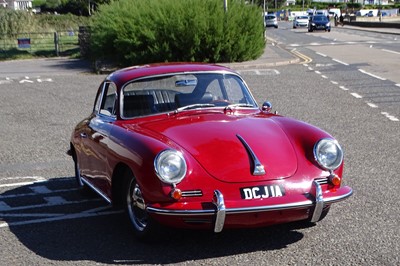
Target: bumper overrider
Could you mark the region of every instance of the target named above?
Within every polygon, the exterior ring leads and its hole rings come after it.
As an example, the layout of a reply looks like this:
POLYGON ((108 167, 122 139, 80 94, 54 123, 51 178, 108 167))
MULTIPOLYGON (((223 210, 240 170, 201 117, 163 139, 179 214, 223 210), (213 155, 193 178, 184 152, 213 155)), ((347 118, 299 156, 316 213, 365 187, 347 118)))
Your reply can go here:
POLYGON ((146 209, 149 213, 153 213, 158 215, 175 216, 214 216, 214 232, 218 233, 223 230, 225 223, 225 219, 227 215, 267 212, 300 209, 313 209, 310 221, 313 223, 319 221, 325 207, 335 203, 346 199, 352 195, 353 191, 350 187, 346 186, 339 188, 328 193, 323 193, 320 182, 318 180, 314 180, 312 184, 312 191, 306 195, 301 195, 291 202, 281 204, 267 205, 251 207, 227 208, 225 204, 224 195, 218 190, 214 190, 214 196, 212 200, 214 207, 213 209, 189 210, 178 210, 164 209, 147 206, 146 209))

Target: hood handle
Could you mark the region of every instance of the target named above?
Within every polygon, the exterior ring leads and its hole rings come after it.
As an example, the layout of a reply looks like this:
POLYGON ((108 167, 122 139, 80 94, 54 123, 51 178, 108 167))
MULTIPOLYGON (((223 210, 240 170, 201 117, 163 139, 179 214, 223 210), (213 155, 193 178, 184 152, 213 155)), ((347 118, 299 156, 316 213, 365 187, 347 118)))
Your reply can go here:
POLYGON ((263 175, 266 173, 264 167, 258 159, 257 157, 251 148, 248 144, 244 139, 244 138, 237 134, 237 137, 241 142, 246 149, 252 160, 253 164, 253 172, 252 174, 256 176, 263 175))

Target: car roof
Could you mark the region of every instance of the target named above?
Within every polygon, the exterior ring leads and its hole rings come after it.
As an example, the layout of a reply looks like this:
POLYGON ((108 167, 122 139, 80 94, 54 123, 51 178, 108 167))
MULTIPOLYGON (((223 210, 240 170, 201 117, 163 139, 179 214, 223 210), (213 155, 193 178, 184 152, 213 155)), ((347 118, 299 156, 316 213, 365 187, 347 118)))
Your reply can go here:
POLYGON ((190 72, 228 72, 235 73, 232 69, 219 65, 214 64, 202 63, 188 63, 178 62, 176 63, 158 63, 143 65, 133 66, 121 69, 114 72, 109 75, 106 79, 112 81, 118 85, 124 84, 128 81, 149 76, 154 76, 168 74, 190 72))

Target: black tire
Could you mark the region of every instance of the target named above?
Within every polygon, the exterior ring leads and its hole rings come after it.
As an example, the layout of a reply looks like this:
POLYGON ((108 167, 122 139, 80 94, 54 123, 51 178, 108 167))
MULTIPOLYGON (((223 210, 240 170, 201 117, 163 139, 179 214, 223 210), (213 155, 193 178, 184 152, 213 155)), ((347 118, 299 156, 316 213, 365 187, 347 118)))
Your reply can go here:
POLYGON ((323 210, 319 219, 317 222, 311 222, 311 218, 305 220, 294 222, 291 224, 296 228, 307 228, 312 227, 316 225, 316 223, 321 221, 326 217, 329 212, 330 208, 330 207, 331 206, 327 207, 323 210))
POLYGON ((77 184, 80 188, 84 188, 85 186, 85 185, 82 180, 82 178, 80 174, 80 169, 78 160, 75 154, 74 159, 74 165, 75 173, 75 177, 77 184))
POLYGON ((155 240, 156 236, 160 231, 160 225, 150 217, 146 210, 146 204, 143 197, 141 190, 136 180, 131 171, 127 171, 124 178, 124 195, 123 193, 124 201, 124 208, 127 215, 131 224, 134 233, 137 238, 143 241, 148 241, 155 240))
POLYGON ((93 195, 95 194, 93 190, 86 184, 82 181, 82 177, 80 174, 80 169, 78 160, 76 154, 74 153, 73 157, 74 163, 75 175, 75 179, 78 186, 81 190, 81 193, 85 195, 93 195))

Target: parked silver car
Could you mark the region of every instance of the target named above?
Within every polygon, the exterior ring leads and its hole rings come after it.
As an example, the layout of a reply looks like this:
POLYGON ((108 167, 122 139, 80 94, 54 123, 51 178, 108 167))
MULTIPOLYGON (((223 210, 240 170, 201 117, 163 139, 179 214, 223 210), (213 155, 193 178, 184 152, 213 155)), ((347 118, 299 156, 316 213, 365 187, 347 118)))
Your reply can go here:
POLYGON ((293 27, 294 29, 298 27, 308 27, 309 19, 309 17, 307 16, 296 16, 293 21, 293 27))
POLYGON ((278 28, 278 23, 277 16, 274 14, 269 14, 265 15, 264 19, 264 23, 265 27, 273 27, 278 28))

